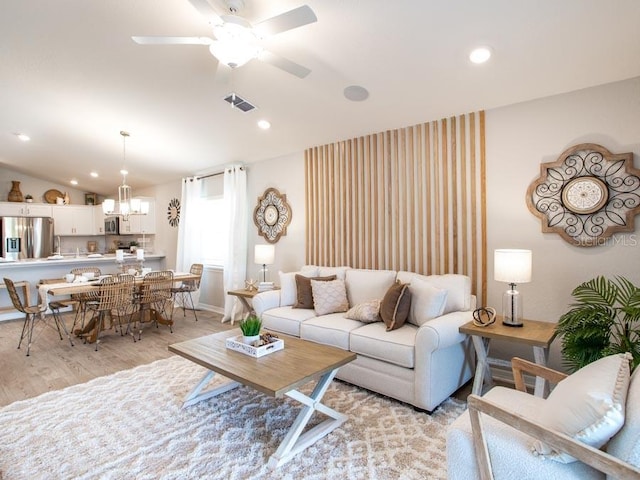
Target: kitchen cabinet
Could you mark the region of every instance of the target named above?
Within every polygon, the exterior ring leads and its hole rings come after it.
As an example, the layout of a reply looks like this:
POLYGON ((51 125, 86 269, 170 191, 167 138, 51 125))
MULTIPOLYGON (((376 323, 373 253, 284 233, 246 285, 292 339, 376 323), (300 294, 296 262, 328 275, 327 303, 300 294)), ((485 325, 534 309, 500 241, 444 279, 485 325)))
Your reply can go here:
POLYGON ((75 206, 71 205, 57 206, 52 206, 54 222, 54 229, 55 235, 69 236, 76 235, 94 235, 94 206, 75 206))
POLYGON ((97 205, 93 207, 93 214, 94 228, 93 233, 96 235, 105 235, 105 228, 104 222, 106 216, 103 211, 102 205, 97 205))
POLYGON ((52 217, 52 205, 48 204, 44 204, 15 202, 0 202, 0 217, 24 216, 33 217, 52 217))
POLYGON ((152 200, 143 199, 149 202, 149 211, 147 215, 131 215, 126 219, 122 218, 120 222, 120 234, 156 234, 155 202, 152 200))

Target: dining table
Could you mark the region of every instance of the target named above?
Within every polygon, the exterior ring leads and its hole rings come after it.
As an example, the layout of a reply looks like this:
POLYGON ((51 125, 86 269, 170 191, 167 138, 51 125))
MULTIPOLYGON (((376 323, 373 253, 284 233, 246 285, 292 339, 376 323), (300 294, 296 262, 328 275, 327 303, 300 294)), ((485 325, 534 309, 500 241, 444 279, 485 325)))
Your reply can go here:
MULTIPOLYGON (((99 291, 100 287, 100 277, 93 280, 66 282, 61 279, 44 279, 39 286, 39 290, 40 300, 48 305, 49 297, 64 296, 99 291)), ((173 272, 173 281, 175 283, 198 279, 201 276, 187 272, 173 272)), ((164 317, 160 312, 154 312, 154 319, 157 323, 170 326, 173 326, 173 319, 164 317)), ((90 321, 77 335, 91 337, 92 325, 90 321)), ((137 274, 134 278, 134 283, 136 287, 141 286, 145 277, 137 274)), ((139 315, 139 312, 134 313, 139 315)))

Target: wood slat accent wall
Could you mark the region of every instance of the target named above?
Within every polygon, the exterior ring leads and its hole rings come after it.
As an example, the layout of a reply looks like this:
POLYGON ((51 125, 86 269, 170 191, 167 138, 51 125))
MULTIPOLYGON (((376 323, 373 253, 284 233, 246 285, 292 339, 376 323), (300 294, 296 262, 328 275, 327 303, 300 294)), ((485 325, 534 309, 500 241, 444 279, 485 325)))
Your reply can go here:
POLYGON ((462 273, 471 276, 479 306, 486 297, 486 221, 484 112, 482 111, 312 148, 305 150, 306 214, 306 263, 331 266, 346 265, 356 268, 406 270, 424 274, 462 273))

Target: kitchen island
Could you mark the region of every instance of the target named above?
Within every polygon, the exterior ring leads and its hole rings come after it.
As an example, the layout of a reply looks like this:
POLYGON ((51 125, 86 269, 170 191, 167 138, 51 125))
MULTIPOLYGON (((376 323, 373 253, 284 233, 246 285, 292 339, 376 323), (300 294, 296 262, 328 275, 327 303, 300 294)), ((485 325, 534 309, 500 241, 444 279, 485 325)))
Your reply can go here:
MULTIPOLYGON (((0 283, 3 283, 1 278, 7 277, 15 281, 28 281, 30 285, 31 303, 35 304, 37 300, 37 286, 41 279, 61 279, 74 268, 93 266, 100 268, 103 274, 112 274, 120 272, 120 266, 116 261, 115 254, 106 254, 100 257, 90 257, 83 255, 76 257, 73 253, 54 260, 44 259, 31 259, 16 261, 0 261, 0 283)), ((25 316, 16 310, 5 310, 12 305, 6 289, 2 288, 0 292, 0 321, 18 318, 25 316)), ((165 254, 145 254, 144 266, 157 270, 165 269, 165 254)), ((135 255, 124 255, 124 265, 133 268, 139 265, 135 255)))

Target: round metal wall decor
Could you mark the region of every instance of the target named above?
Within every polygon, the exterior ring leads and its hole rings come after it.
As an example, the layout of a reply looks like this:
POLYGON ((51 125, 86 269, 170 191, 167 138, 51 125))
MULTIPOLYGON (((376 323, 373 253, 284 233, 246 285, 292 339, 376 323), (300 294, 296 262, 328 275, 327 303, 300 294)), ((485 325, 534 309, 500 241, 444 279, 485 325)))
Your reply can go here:
POLYGON ((529 187, 527 193, 527 205, 530 211, 541 219, 543 232, 557 232, 565 241, 578 246, 596 246, 616 232, 634 231, 634 216, 640 212, 640 170, 633 167, 633 153, 613 154, 598 144, 580 144, 570 148, 561 154, 557 161, 541 164, 540 175, 529 187))
POLYGON ((258 203, 254 210, 254 222, 258 229, 258 233, 269 243, 275 243, 279 240, 281 236, 286 235, 287 226, 289 225, 292 215, 291 209, 286 200, 286 194, 281 194, 276 188, 268 188, 261 197, 258 198, 258 203))
POLYGON ((181 209, 180 202, 176 197, 170 200, 168 207, 167 214, 168 221, 170 226, 174 227, 178 227, 180 219, 180 211, 181 209))

